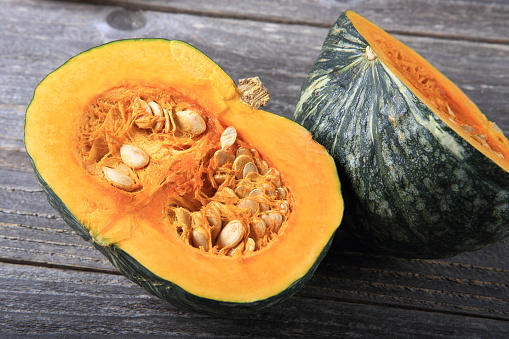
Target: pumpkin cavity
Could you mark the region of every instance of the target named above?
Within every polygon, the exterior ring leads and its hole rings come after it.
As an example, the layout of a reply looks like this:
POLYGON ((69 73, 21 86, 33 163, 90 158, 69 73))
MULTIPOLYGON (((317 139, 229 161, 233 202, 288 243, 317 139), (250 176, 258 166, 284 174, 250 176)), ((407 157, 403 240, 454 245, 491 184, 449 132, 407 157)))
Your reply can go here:
MULTIPOLYGON (((250 254, 263 249, 277 237, 287 224, 294 205, 290 187, 286 186, 280 172, 251 145, 243 141, 233 126, 225 126, 216 118, 201 107, 172 88, 158 88, 134 84, 111 89, 93 99, 86 108, 77 128, 76 143, 76 152, 84 169, 98 180, 115 187, 119 194, 128 194, 140 206, 150 204, 156 193, 163 191, 166 200, 164 214, 173 232, 185 243, 207 253, 224 256, 237 256, 250 254)), ((256 103, 260 103, 260 95, 255 92, 256 103)))

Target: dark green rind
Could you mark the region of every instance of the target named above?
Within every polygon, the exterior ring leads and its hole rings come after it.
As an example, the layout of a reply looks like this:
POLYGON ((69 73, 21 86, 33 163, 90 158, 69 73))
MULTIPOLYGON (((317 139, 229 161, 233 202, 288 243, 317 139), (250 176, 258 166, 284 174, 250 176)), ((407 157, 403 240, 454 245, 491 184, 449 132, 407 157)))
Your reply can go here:
POLYGON ((336 161, 345 199, 345 228, 349 230, 366 245, 381 252, 397 256, 437 258, 452 256, 465 251, 476 250, 509 236, 509 174, 447 126, 427 107, 378 59, 369 62, 364 55, 368 43, 356 30, 344 12, 331 28, 319 57, 302 88, 301 97, 295 113, 295 119, 312 133, 315 139, 327 148, 336 161))
POLYGON ((182 310, 217 316, 231 317, 242 316, 262 311, 279 303, 293 295, 309 281, 331 245, 333 236, 329 241, 313 265, 306 274, 278 294, 265 299, 247 303, 226 302, 200 297, 188 292, 179 286, 156 275, 143 266, 130 255, 114 245, 108 246, 102 246, 94 241, 87 228, 78 220, 38 173, 35 162, 29 157, 38 180, 46 195, 51 206, 59 212, 65 222, 84 239, 94 245, 122 274, 154 295, 168 302, 182 310))

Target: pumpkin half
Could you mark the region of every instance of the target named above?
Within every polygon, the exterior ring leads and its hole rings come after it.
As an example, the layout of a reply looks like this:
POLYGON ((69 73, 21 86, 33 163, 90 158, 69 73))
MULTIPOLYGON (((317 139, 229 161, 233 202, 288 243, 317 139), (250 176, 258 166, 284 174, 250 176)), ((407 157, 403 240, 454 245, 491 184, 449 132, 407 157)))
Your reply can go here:
POLYGON ((264 102, 267 96, 257 79, 242 81, 238 88, 221 68, 198 50, 183 42, 158 39, 120 40, 97 47, 74 57, 44 79, 37 88, 26 113, 25 143, 38 179, 45 191, 52 206, 58 210, 66 222, 104 254, 123 274, 156 295, 183 309, 218 315, 239 314, 260 310, 276 303, 291 295, 310 278, 326 251, 342 217, 342 199, 334 161, 304 128, 288 119, 254 108, 264 102))
POLYGON ((327 148, 336 161, 346 196, 345 226, 367 245, 385 253, 410 257, 444 257, 479 249, 509 235, 509 143, 499 128, 485 117, 471 100, 455 85, 417 53, 372 23, 355 13, 348 11, 343 14, 331 28, 325 41, 320 55, 302 89, 301 97, 295 113, 296 120, 309 130, 319 142, 327 148))

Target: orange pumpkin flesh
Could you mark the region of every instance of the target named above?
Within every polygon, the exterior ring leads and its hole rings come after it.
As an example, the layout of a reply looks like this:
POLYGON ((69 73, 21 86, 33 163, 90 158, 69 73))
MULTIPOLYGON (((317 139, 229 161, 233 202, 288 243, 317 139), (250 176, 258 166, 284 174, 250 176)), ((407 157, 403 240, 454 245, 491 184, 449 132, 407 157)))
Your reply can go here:
MULTIPOLYGON (((219 67, 203 54, 183 42, 149 39, 119 41, 98 47, 74 57, 44 80, 35 91, 34 98, 27 111, 25 133, 26 147, 36 171, 54 206, 69 211, 74 217, 111 258, 116 248, 122 250, 135 260, 134 271, 139 267, 199 298, 237 304, 248 304, 276 297, 298 281, 309 278, 326 251, 329 242, 341 220, 343 209, 340 187, 334 163, 322 146, 316 143, 307 131, 288 119, 255 109, 243 102, 234 83, 219 67), (189 187, 198 188, 200 179, 206 178, 207 169, 199 166, 201 160, 190 157, 178 165, 165 165, 166 154, 150 150, 152 157, 147 168, 139 170, 140 187, 131 191, 120 189, 108 183, 87 159, 84 144, 89 135, 84 133, 87 121, 83 114, 106 93, 117 89, 159 93, 168 92, 193 105, 206 117, 207 129, 201 136, 188 138, 200 157, 216 147, 221 131, 228 126, 236 127, 239 143, 254 148, 269 165, 281 173, 281 179, 290 194, 290 211, 283 227, 266 246, 256 251, 234 256, 211 254, 182 240, 168 215, 169 206, 179 199, 184 205, 189 199, 189 187), (196 182, 190 184, 188 176, 179 181, 174 168, 192 167, 197 171, 193 177, 196 182)), ((189 306, 214 314, 213 308, 189 306)), ((163 148, 155 138, 155 147, 163 148)), ((112 144, 116 136, 109 135, 112 144)))

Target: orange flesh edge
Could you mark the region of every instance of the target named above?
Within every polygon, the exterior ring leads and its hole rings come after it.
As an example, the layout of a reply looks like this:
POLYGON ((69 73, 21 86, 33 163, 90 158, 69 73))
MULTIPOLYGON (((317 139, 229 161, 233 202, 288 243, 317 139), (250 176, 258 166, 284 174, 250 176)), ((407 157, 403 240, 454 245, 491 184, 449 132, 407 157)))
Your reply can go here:
POLYGON ((44 86, 39 86, 27 111, 25 134, 26 147, 39 173, 74 215, 95 234, 102 234, 104 241, 118 246, 155 274, 176 284, 196 296, 232 302, 250 302, 276 295, 307 273, 340 223, 343 212, 343 201, 340 194, 340 186, 334 163, 323 147, 314 142, 308 132, 290 120, 251 108, 241 102, 234 83, 220 68, 201 53, 181 42, 160 40, 146 40, 133 42, 118 42, 86 52, 74 58, 44 80, 44 86), (185 97, 196 103, 225 126, 234 126, 240 138, 257 149, 262 154, 270 154, 270 160, 281 172, 286 184, 294 193, 294 209, 288 221, 288 226, 271 245, 252 255, 241 257, 212 256, 184 243, 170 227, 166 213, 167 198, 164 190, 149 193, 142 190, 137 197, 101 181, 84 169, 81 159, 76 155, 76 127, 91 98, 110 89, 129 85, 137 83, 147 86, 176 88, 185 97), (308 150, 303 160, 302 153, 304 149, 308 150), (322 198, 327 198, 327 204, 323 203, 322 198))
POLYGON ((346 14, 352 22, 355 28, 366 40, 379 59, 422 101, 447 125, 476 148, 505 170, 509 172, 509 142, 497 126, 489 121, 474 103, 453 83, 421 56, 398 40, 377 26, 356 13, 350 11, 346 14))

